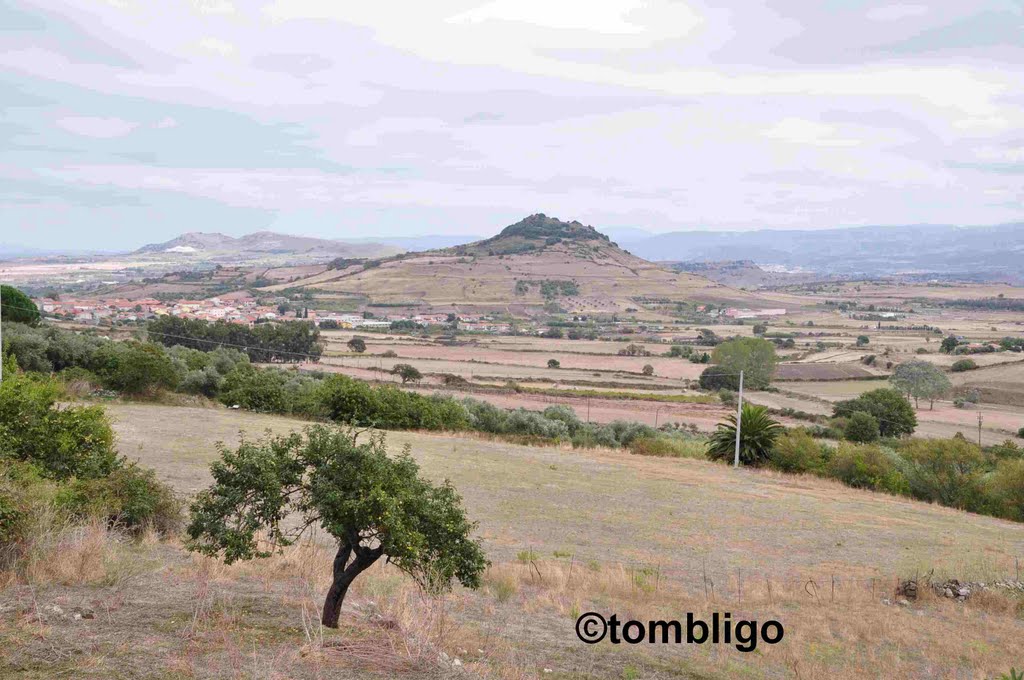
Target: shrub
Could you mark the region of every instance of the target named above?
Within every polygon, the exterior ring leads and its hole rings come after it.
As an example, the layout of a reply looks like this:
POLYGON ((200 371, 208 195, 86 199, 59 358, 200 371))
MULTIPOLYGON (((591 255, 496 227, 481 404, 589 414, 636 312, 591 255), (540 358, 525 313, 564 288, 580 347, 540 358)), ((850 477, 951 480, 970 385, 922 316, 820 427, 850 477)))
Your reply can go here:
MULTIPOLYGON (((760 465, 766 463, 776 439, 783 431, 783 426, 770 417, 766 407, 745 403, 742 408, 740 423, 740 461, 747 465, 760 465)), ((708 457, 713 460, 733 460, 735 449, 737 417, 731 414, 724 423, 719 424, 716 431, 709 440, 708 457)))
POLYGON ((249 364, 240 364, 225 377, 222 386, 221 401, 228 406, 237 405, 251 411, 274 413, 288 413, 289 406, 284 387, 286 377, 278 370, 261 369, 249 364))
POLYGON ((910 493, 916 498, 962 509, 978 511, 984 508, 981 479, 986 465, 980 448, 964 439, 955 437, 950 439, 932 439, 912 440, 903 447, 901 454, 906 463, 904 471, 910 493))
POLYGON ((998 515, 1020 522, 1024 522, 1024 460, 1003 460, 998 463, 988 482, 988 496, 992 499, 991 503, 992 509, 998 515))
POLYGON ((860 411, 871 414, 878 421, 881 437, 896 437, 912 434, 917 424, 917 418, 909 401, 897 390, 889 388, 881 388, 866 392, 856 399, 841 401, 835 404, 833 411, 835 417, 849 417, 855 412, 860 411))
POLYGON ((170 357, 160 346, 150 343, 125 342, 121 343, 107 343, 98 348, 93 357, 93 368, 103 381, 105 387, 128 394, 140 394, 160 388, 174 389, 177 385, 179 378, 170 357))
POLYGON ((556 369, 560 368, 560 361, 556 359, 549 359, 547 362, 547 367, 550 369, 556 369))
POLYGON ((645 364, 642 369, 642 374, 645 376, 654 376, 654 367, 649 364, 645 364))
POLYGON ((852 413, 848 419, 844 430, 845 438, 851 441, 861 443, 868 443, 876 441, 880 438, 880 430, 878 420, 871 414, 861 411, 857 411, 852 413))
POLYGON ((1017 432, 1017 436, 1020 438, 1024 438, 1024 427, 1020 427, 1017 432))
POLYGON ((15 370, 13 361, 8 361, 4 368, 4 380, 0 385, 0 457, 7 457, 36 464, 47 477, 60 480, 72 477, 92 478, 108 474, 118 465, 113 443, 113 433, 101 406, 58 408, 57 403, 62 391, 56 381, 50 377, 38 379, 15 370))
POLYGON ((950 370, 954 372, 963 372, 977 369, 978 367, 975 361, 966 357, 965 359, 960 359, 953 363, 950 370))
POLYGON ((385 358, 397 358, 398 356, 397 352, 393 350, 385 350, 387 351, 383 352, 381 356, 385 358))
POLYGON ((769 455, 769 465, 774 468, 785 472, 798 473, 813 472, 821 469, 825 462, 823 446, 814 440, 808 432, 802 429, 785 430, 777 439, 769 455))
POLYGON ((348 348, 352 351, 356 353, 361 353, 365 352, 367 347, 365 342, 362 338, 356 337, 352 337, 347 343, 348 348))
POLYGON ((107 476, 101 478, 74 480, 57 492, 56 505, 73 517, 83 519, 97 517, 117 525, 136 531, 146 528, 151 528, 167 536, 181 528, 182 506, 169 486, 157 480, 154 471, 130 464, 113 471, 107 476))
POLYGON ((899 470, 894 456, 886 453, 877 444, 855 444, 842 442, 838 447, 828 464, 827 470, 829 475, 852 487, 889 491, 896 494, 906 493, 907 489, 906 481, 899 470))
POLYGON ((634 439, 629 446, 630 452, 636 455, 640 455, 660 457, 679 457, 705 459, 706 445, 702 442, 696 440, 665 436, 651 437, 645 436, 634 439))

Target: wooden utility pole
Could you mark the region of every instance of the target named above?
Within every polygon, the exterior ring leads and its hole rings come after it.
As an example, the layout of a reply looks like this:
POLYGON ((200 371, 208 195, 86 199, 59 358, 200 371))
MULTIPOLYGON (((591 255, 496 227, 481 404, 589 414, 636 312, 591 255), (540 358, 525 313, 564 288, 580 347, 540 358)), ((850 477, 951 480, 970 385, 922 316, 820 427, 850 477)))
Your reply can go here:
POLYGON ((740 459, 740 445, 741 427, 742 411, 743 389, 743 372, 741 369, 739 376, 739 384, 738 401, 736 421, 736 435, 734 459, 734 467, 738 468, 740 459))

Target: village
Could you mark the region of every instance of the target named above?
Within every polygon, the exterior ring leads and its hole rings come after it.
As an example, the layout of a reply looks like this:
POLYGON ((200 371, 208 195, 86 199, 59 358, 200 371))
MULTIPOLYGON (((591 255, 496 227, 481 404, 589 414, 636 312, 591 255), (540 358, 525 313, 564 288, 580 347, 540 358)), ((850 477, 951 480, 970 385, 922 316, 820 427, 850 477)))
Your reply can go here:
MULTIPOLYGON (((303 301, 294 301, 284 296, 258 297, 246 291, 238 291, 203 299, 162 300, 154 298, 131 299, 118 297, 108 298, 93 298, 62 296, 58 298, 39 298, 34 301, 45 315, 84 325, 126 325, 142 323, 166 315, 183 318, 251 325, 282 320, 305 320, 325 329, 394 330, 393 324, 403 323, 398 329, 410 330, 413 324, 420 327, 450 325, 457 320, 458 329, 463 332, 502 335, 515 333, 531 334, 544 332, 545 324, 511 323, 508 318, 493 315, 457 313, 378 314, 369 311, 341 313, 310 308, 303 301)), ((742 308, 724 308, 713 312, 708 310, 709 318, 719 317, 724 320, 760 319, 784 316, 787 310, 781 308, 757 310, 742 308)), ((610 325, 626 328, 635 327, 637 322, 621 320, 610 325)), ((663 330, 664 326, 645 324, 645 330, 663 330)), ((574 322, 587 322, 588 317, 573 317, 574 322)))

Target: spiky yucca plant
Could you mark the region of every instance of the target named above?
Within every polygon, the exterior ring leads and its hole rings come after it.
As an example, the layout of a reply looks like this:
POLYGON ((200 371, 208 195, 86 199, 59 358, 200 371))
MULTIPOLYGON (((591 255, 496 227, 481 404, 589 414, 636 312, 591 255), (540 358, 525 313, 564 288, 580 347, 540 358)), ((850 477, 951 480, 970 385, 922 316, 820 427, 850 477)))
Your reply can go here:
MULTIPOLYGON (((771 418, 766 407, 745 403, 742 408, 740 440, 740 461, 746 465, 762 465, 767 461, 776 439, 784 430, 783 426, 771 418)), ((716 431, 709 439, 708 457, 714 460, 733 460, 734 456, 736 435, 736 415, 730 415, 725 422, 719 424, 716 431)))

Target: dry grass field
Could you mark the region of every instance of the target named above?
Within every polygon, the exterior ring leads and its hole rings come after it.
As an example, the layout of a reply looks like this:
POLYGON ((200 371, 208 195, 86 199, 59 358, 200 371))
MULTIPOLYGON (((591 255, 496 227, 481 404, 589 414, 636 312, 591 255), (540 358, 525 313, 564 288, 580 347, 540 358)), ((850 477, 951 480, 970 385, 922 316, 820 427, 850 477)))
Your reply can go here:
MULTIPOLYGON (((526 447, 462 436, 389 433, 390 446, 410 444, 427 477, 452 479, 479 526, 492 565, 479 592, 460 589, 441 599, 422 596, 393 567, 381 566, 357 581, 339 631, 323 631, 314 622, 329 567, 329 553, 318 543, 305 544, 278 558, 228 567, 188 555, 173 543, 106 549, 107 567, 96 563, 84 541, 70 546, 67 557, 93 565, 89 576, 46 587, 9 589, 0 603, 0 634, 11 642, 0 651, 0 673, 7 677, 309 678, 336 677, 653 678, 784 677, 991 678, 1024 659, 1024 627, 1018 599, 993 589, 959 603, 926 593, 905 606, 894 603, 895 579, 920 574, 987 582, 1012 576, 1024 548, 1024 525, 841 487, 823 480, 744 470, 693 460, 640 458, 623 452, 526 447), (786 628, 783 642, 744 654, 727 645, 583 645, 574 634, 575 617, 588 609, 640 620, 730 611, 734 618, 778 619, 786 628)), ((240 433, 284 432, 303 426, 299 421, 227 410, 111 404, 121 449, 188 494, 206 485, 216 439, 235 444, 240 433)))

